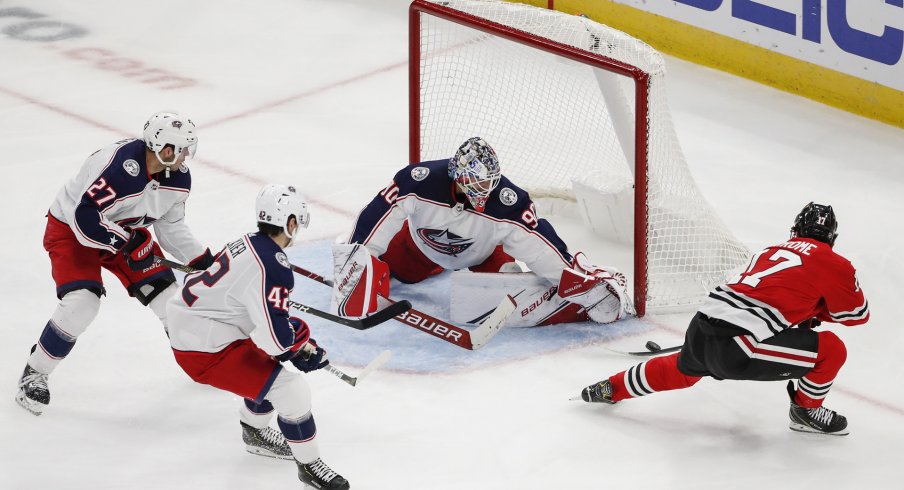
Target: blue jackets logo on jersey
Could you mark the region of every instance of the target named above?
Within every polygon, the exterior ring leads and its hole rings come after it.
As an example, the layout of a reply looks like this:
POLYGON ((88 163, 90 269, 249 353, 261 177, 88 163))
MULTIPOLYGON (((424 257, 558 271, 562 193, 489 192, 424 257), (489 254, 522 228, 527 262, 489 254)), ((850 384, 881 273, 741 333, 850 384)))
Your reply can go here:
POLYGON ((512 206, 517 202, 518 198, 516 192, 507 187, 501 190, 499 195, 500 201, 504 204, 508 206, 512 206))
POLYGON ((475 241, 470 238, 464 238, 457 235, 446 230, 440 230, 424 228, 417 229, 417 234, 425 243, 428 246, 437 252, 452 256, 456 256, 470 247, 475 241))
POLYGON ((411 176, 413 180, 418 181, 422 181, 428 176, 430 172, 429 168, 421 166, 418 166, 411 170, 411 176))
POLYGON ((137 161, 133 159, 128 159, 123 162, 123 167, 129 175, 134 177, 139 175, 140 169, 139 165, 137 161))

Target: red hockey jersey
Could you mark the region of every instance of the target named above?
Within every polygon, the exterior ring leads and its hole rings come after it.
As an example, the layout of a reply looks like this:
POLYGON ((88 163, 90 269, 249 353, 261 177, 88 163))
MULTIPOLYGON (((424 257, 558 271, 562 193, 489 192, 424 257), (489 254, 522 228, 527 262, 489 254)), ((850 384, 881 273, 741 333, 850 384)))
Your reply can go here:
POLYGON ((808 238, 792 238, 787 242, 767 248, 753 255, 748 268, 711 292, 700 311, 710 317, 724 320, 747 330, 761 341, 810 318, 852 326, 865 323, 869 318, 868 303, 856 277, 856 271, 850 262, 834 252, 828 244, 808 238))

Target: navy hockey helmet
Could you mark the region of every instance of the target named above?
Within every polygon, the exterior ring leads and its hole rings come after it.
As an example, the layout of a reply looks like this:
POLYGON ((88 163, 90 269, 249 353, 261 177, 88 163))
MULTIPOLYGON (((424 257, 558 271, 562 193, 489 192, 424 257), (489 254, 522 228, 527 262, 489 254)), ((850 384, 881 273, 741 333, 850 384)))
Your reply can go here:
POLYGON ((483 211, 490 193, 494 190, 501 180, 501 169, 495 151, 486 141, 479 137, 472 137, 462 144, 449 162, 448 167, 449 175, 460 187, 464 191, 473 207, 479 212, 483 211))
POLYGON ((791 229, 792 237, 803 237, 815 239, 833 246, 837 237, 837 221, 833 210, 830 205, 823 205, 810 202, 801 211, 797 216, 791 229))

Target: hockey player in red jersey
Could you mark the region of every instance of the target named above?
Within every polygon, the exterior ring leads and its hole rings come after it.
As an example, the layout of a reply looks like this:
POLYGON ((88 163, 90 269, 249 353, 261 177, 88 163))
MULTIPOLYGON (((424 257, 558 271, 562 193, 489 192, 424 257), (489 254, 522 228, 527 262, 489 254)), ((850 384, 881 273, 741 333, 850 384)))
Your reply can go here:
POLYGON ((791 397, 790 428, 796 431, 838 435, 848 435, 846 418, 822 405, 846 357, 846 350, 842 341, 832 332, 811 330, 824 321, 852 326, 863 324, 869 320, 869 308, 852 264, 833 250, 837 232, 837 220, 831 207, 810 202, 796 217, 789 240, 754 254, 747 269, 712 291, 704 304, 690 322, 681 352, 647 361, 585 388, 581 397, 588 402, 612 403, 657 392, 690 387, 703 378, 767 381, 788 380, 788 390, 791 397), (798 379, 796 391, 791 379, 798 379))
POLYGON ((155 313, 166 327, 165 303, 175 292, 175 276, 169 268, 154 264, 153 257, 160 254, 160 246, 181 260, 201 269, 209 266, 213 259, 209 251, 197 241, 185 223, 185 204, 191 188, 191 176, 184 162, 193 156, 197 145, 195 126, 189 118, 170 112, 160 112, 151 116, 145 124, 143 138, 122 140, 99 150, 87 158, 78 173, 62 187, 48 212, 43 245, 49 255, 59 304, 44 328, 29 358, 18 384, 17 402, 35 415, 40 415, 50 400, 48 376, 73 348, 77 340, 97 315, 105 289, 101 276, 102 268, 114 274, 132 296, 155 313), (159 247, 148 230, 149 226, 154 228, 159 247))
POLYGON ((316 437, 317 429, 312 412, 311 391, 303 376, 284 369, 282 363, 290 363, 303 372, 310 372, 325 367, 329 362, 324 349, 315 343, 305 322, 288 314, 289 297, 294 285, 294 276, 284 251, 310 222, 305 200, 293 187, 272 184, 264 187, 256 198, 257 233, 245 235, 227 244, 208 270, 187 275, 179 293, 166 305, 170 323, 170 340, 177 363, 194 380, 244 397, 240 418, 246 449, 251 453, 296 461, 301 481, 320 489, 342 490, 350 488, 348 482, 320 459, 316 437), (280 432, 268 427, 275 411, 278 415, 277 420, 280 432))
POLYGON ((625 276, 615 269, 592 266, 582 253, 572 254, 549 222, 539 217, 528 193, 503 176, 495 151, 482 138, 474 137, 464 142, 452 157, 409 165, 397 172, 392 181, 359 214, 347 245, 334 246, 335 271, 334 306, 341 315, 362 317, 376 309, 376 296, 388 294, 387 274, 404 283, 417 283, 446 270, 469 269, 476 273, 522 272, 515 259, 525 263, 533 274, 496 274, 480 278, 511 289, 493 294, 496 298, 510 291, 519 305, 532 305, 509 318, 508 326, 528 326, 591 320, 601 323, 613 322, 632 313, 633 309, 625 291, 625 276), (352 270, 354 264, 368 264, 363 272, 352 270))

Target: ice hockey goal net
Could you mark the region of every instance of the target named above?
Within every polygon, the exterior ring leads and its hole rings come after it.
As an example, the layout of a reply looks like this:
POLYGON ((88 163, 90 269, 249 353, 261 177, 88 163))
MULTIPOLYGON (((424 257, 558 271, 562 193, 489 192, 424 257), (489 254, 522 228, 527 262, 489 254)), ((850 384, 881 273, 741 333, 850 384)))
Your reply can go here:
POLYGON ((448 157, 465 139, 479 134, 497 150, 504 174, 537 198, 550 197, 573 202, 587 225, 606 233, 622 234, 621 239, 634 245, 634 301, 640 316, 647 310, 697 304, 707 292, 746 260, 747 250, 732 235, 701 195, 691 175, 674 132, 665 94, 663 57, 650 46, 626 34, 581 17, 524 5, 504 2, 464 0, 438 1, 414 0, 410 12, 410 157, 412 162, 448 157))

